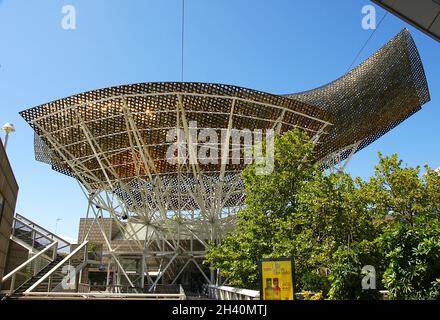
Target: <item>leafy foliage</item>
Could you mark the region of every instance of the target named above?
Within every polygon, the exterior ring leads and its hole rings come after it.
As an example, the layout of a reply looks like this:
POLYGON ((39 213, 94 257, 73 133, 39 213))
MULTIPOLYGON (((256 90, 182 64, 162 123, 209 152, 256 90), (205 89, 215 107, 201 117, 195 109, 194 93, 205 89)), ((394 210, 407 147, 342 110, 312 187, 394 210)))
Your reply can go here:
POLYGON ((389 289, 390 297, 398 299, 440 299, 439 282, 440 284, 440 226, 438 221, 430 221, 430 224, 420 223, 417 216, 413 225, 403 224, 398 224, 383 234, 380 239, 383 252, 387 265, 383 278, 385 286, 389 289))
POLYGON ((407 299, 420 298, 439 298, 440 286, 440 175, 427 167, 422 175, 419 168, 405 168, 396 155, 384 157, 379 153, 379 163, 376 167, 374 176, 367 182, 344 173, 328 174, 314 164, 313 145, 305 134, 298 131, 291 131, 275 139, 275 170, 269 175, 256 175, 257 164, 251 166, 242 174, 247 194, 245 207, 237 214, 237 226, 233 233, 226 236, 222 243, 211 248, 205 260, 220 270, 223 276, 228 277, 230 284, 239 287, 258 289, 259 283, 257 266, 259 258, 294 256, 297 290, 319 292, 319 298, 346 299, 366 299, 379 298, 379 289, 387 289, 391 298, 407 299), (376 271, 377 290, 362 290, 361 282, 364 275, 361 268, 366 265, 373 265, 376 271), (330 276, 326 273, 321 270, 331 270, 330 276))
POLYGON ((332 273, 330 274, 331 288, 328 296, 333 299, 379 299, 380 297, 379 290, 363 290, 361 284, 363 279, 367 274, 362 272, 363 266, 375 266, 376 272, 383 273, 376 269, 381 266, 381 257, 378 253, 377 248, 377 243, 365 240, 349 248, 345 247, 341 247, 333 254, 332 273))
MULTIPOLYGON (((303 142, 308 140, 306 135, 298 131, 294 131, 277 138, 275 144, 275 167, 273 173, 266 175, 257 175, 257 165, 251 166, 242 173, 247 195, 246 205, 237 215, 237 226, 234 232, 223 239, 221 245, 213 247, 207 254, 206 260, 213 263, 213 268, 219 268, 224 276, 229 278, 230 285, 258 289, 258 275, 257 268, 259 259, 263 257, 274 257, 284 255, 288 253, 280 250, 274 250, 278 240, 283 238, 286 231, 285 226, 291 220, 291 216, 295 210, 297 200, 296 196, 304 181, 310 179, 316 170, 312 163, 313 153, 313 144, 309 142, 303 142)), ((290 244, 287 249, 293 249, 290 244)))

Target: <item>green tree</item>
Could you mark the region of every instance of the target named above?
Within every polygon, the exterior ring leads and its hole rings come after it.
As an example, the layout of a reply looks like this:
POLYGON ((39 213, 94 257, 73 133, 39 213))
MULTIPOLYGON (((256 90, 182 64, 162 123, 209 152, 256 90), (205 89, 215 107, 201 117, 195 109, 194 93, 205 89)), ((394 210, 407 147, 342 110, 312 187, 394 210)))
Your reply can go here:
POLYGON ((380 160, 375 173, 366 188, 370 194, 371 206, 374 215, 383 217, 384 222, 381 234, 378 238, 379 250, 383 257, 384 270, 383 281, 385 288, 389 290, 389 298, 404 299, 440 299, 440 223, 439 219, 440 207, 440 174, 425 166, 425 172, 421 173, 421 167, 412 168, 404 167, 401 160, 395 155, 388 157, 380 156, 380 160))
POLYGON ((356 241, 373 238, 373 225, 367 214, 359 188, 360 179, 354 180, 347 174, 327 174, 314 164, 313 145, 305 134, 298 131, 292 131, 275 140, 275 169, 270 175, 256 175, 257 165, 250 166, 243 174, 246 191, 246 206, 237 214, 237 227, 233 233, 225 237, 221 244, 212 248, 207 254, 207 261, 212 262, 214 267, 221 270, 223 275, 229 278, 230 284, 249 288, 258 288, 258 260, 263 257, 293 256, 295 260, 298 290, 328 291, 329 287, 328 277, 318 271, 330 267, 333 253, 342 245, 350 247, 356 241))
POLYGON ((367 213, 373 223, 373 234, 375 239, 361 243, 352 248, 346 248, 340 247, 333 257, 330 297, 337 299, 360 299, 377 297, 377 291, 362 291, 358 285, 362 278, 361 269, 363 265, 371 265, 375 267, 378 288, 388 290, 390 299, 429 299, 440 298, 439 290, 440 286, 440 253, 439 246, 440 236, 439 219, 440 175, 426 166, 423 175, 420 167, 412 168, 403 166, 402 161, 395 155, 386 158, 379 153, 379 163, 376 167, 374 176, 367 182, 360 183, 359 188, 367 213))
POLYGON ((224 238, 222 243, 211 248, 205 260, 221 270, 222 275, 228 277, 230 284, 239 287, 259 289, 258 260, 265 257, 293 256, 295 260, 297 290, 320 291, 326 297, 334 299, 371 299, 379 297, 379 289, 388 289, 392 298, 439 298, 440 284, 440 236, 439 214, 440 210, 440 175, 427 167, 422 175, 419 167, 411 168, 404 167, 396 155, 384 158, 381 154, 373 176, 368 182, 345 173, 329 174, 314 164, 313 145, 305 134, 298 131, 291 131, 275 139, 275 167, 273 172, 267 175, 257 175, 257 165, 251 166, 242 173, 247 196, 245 206, 236 216, 236 229, 224 238), (361 268, 366 265, 373 265, 376 271, 376 290, 362 290, 361 282, 364 275, 361 268), (329 275, 321 270, 331 270, 329 275))
POLYGON ((378 250, 377 241, 372 241, 364 240, 349 247, 342 246, 333 254, 332 259, 331 273, 329 277, 331 284, 329 295, 331 299, 345 300, 343 299, 379 299, 381 296, 379 290, 383 288, 380 281, 380 277, 383 273, 382 266, 382 257, 378 250), (368 275, 362 271, 364 266, 374 266, 376 273, 376 289, 363 290, 362 285, 362 279, 368 275))
POLYGON ((237 225, 235 231, 224 238, 221 244, 212 248, 208 253, 206 258, 207 262, 212 262, 214 268, 219 268, 224 276, 229 278, 230 284, 237 286, 258 289, 258 260, 263 257, 270 257, 285 254, 274 249, 275 243, 284 229, 284 225, 294 212, 297 200, 296 195, 304 180, 310 179, 317 170, 313 163, 313 145, 307 135, 299 131, 293 131, 285 134, 281 137, 277 137, 275 143, 275 154, 274 169, 272 173, 265 175, 257 175, 258 164, 254 164, 243 172, 243 177, 246 193, 245 207, 236 215, 237 225))

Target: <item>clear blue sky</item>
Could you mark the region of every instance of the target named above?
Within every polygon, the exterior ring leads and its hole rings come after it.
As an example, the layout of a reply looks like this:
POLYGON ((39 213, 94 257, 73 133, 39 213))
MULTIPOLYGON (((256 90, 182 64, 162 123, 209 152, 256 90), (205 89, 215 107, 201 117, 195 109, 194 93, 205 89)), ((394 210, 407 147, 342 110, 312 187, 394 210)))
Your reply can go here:
MULTIPOLYGON (((33 131, 17 113, 21 110, 70 95, 102 87, 139 82, 181 81, 181 0, 0 0, 0 124, 12 122, 18 131, 11 137, 8 153, 20 187, 17 211, 53 230, 56 218, 62 218, 58 225, 58 234, 76 238, 80 218, 85 216, 87 203, 75 180, 55 172, 47 165, 34 160, 33 147, 33 131), (75 5, 77 12, 77 29, 72 32, 61 29, 62 7, 67 4, 75 5)), ((186 0, 185 81, 194 81, 232 84, 275 93, 292 93, 320 86, 342 75, 372 31, 365 31, 361 26, 361 7, 371 3, 367 0, 334 1, 320 0, 186 0)), ((440 167, 440 107, 440 44, 397 18, 389 14, 356 63, 361 62, 405 27, 409 27, 419 49, 426 71, 432 99, 420 112, 355 156, 347 170, 365 178, 371 175, 379 150, 386 154, 397 153, 410 166, 427 163, 434 167, 440 167)), ((383 9, 377 8, 378 20, 384 13, 383 9)))

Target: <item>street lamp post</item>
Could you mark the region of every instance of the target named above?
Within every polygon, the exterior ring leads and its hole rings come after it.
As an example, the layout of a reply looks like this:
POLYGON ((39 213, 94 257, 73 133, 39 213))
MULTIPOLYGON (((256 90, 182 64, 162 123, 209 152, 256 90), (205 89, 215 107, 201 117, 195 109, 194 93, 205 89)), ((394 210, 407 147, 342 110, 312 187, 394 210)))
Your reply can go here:
POLYGON ((53 233, 57 234, 57 232, 58 222, 62 220, 61 218, 57 218, 56 221, 55 228, 55 232, 53 233))
POLYGON ((7 123, 3 125, 2 130, 5 131, 5 137, 4 148, 6 151, 8 140, 9 134, 15 132, 15 128, 14 128, 13 124, 9 123, 7 123))

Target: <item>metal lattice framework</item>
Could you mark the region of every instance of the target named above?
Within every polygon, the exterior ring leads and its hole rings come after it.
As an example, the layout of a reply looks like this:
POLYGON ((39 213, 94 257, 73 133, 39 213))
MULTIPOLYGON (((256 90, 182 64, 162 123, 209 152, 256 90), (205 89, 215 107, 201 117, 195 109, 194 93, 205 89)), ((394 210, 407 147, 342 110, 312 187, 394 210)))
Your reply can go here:
MULTIPOLYGON (((232 131, 238 129, 274 129, 278 134, 296 128, 307 133, 316 144, 316 160, 331 168, 350 158, 355 152, 365 147, 421 108, 429 99, 427 84, 419 55, 409 32, 405 29, 366 61, 341 78, 323 87, 303 93, 280 96, 234 86, 202 83, 145 83, 114 87, 87 92, 26 110, 20 113, 36 132, 35 151, 38 160, 51 164, 53 169, 76 178, 81 184, 96 218, 104 211, 117 220, 126 240, 134 246, 133 251, 141 251, 147 259, 159 259, 162 273, 171 272, 173 264, 178 272, 167 276, 174 282, 191 260, 210 283, 215 279, 206 275, 199 264, 210 242, 218 242, 224 233, 233 227, 234 213, 243 205, 244 190, 240 175, 246 163, 233 164, 221 162, 225 154, 218 154, 218 164, 173 164, 167 161, 166 153, 172 142, 165 139, 170 129, 180 128, 186 142, 191 140, 191 129, 212 128, 225 137, 225 141, 214 142, 223 151, 227 145, 226 154, 238 146, 231 139, 232 131)), ((112 248, 110 239, 105 239, 112 255, 118 248, 112 248)))

